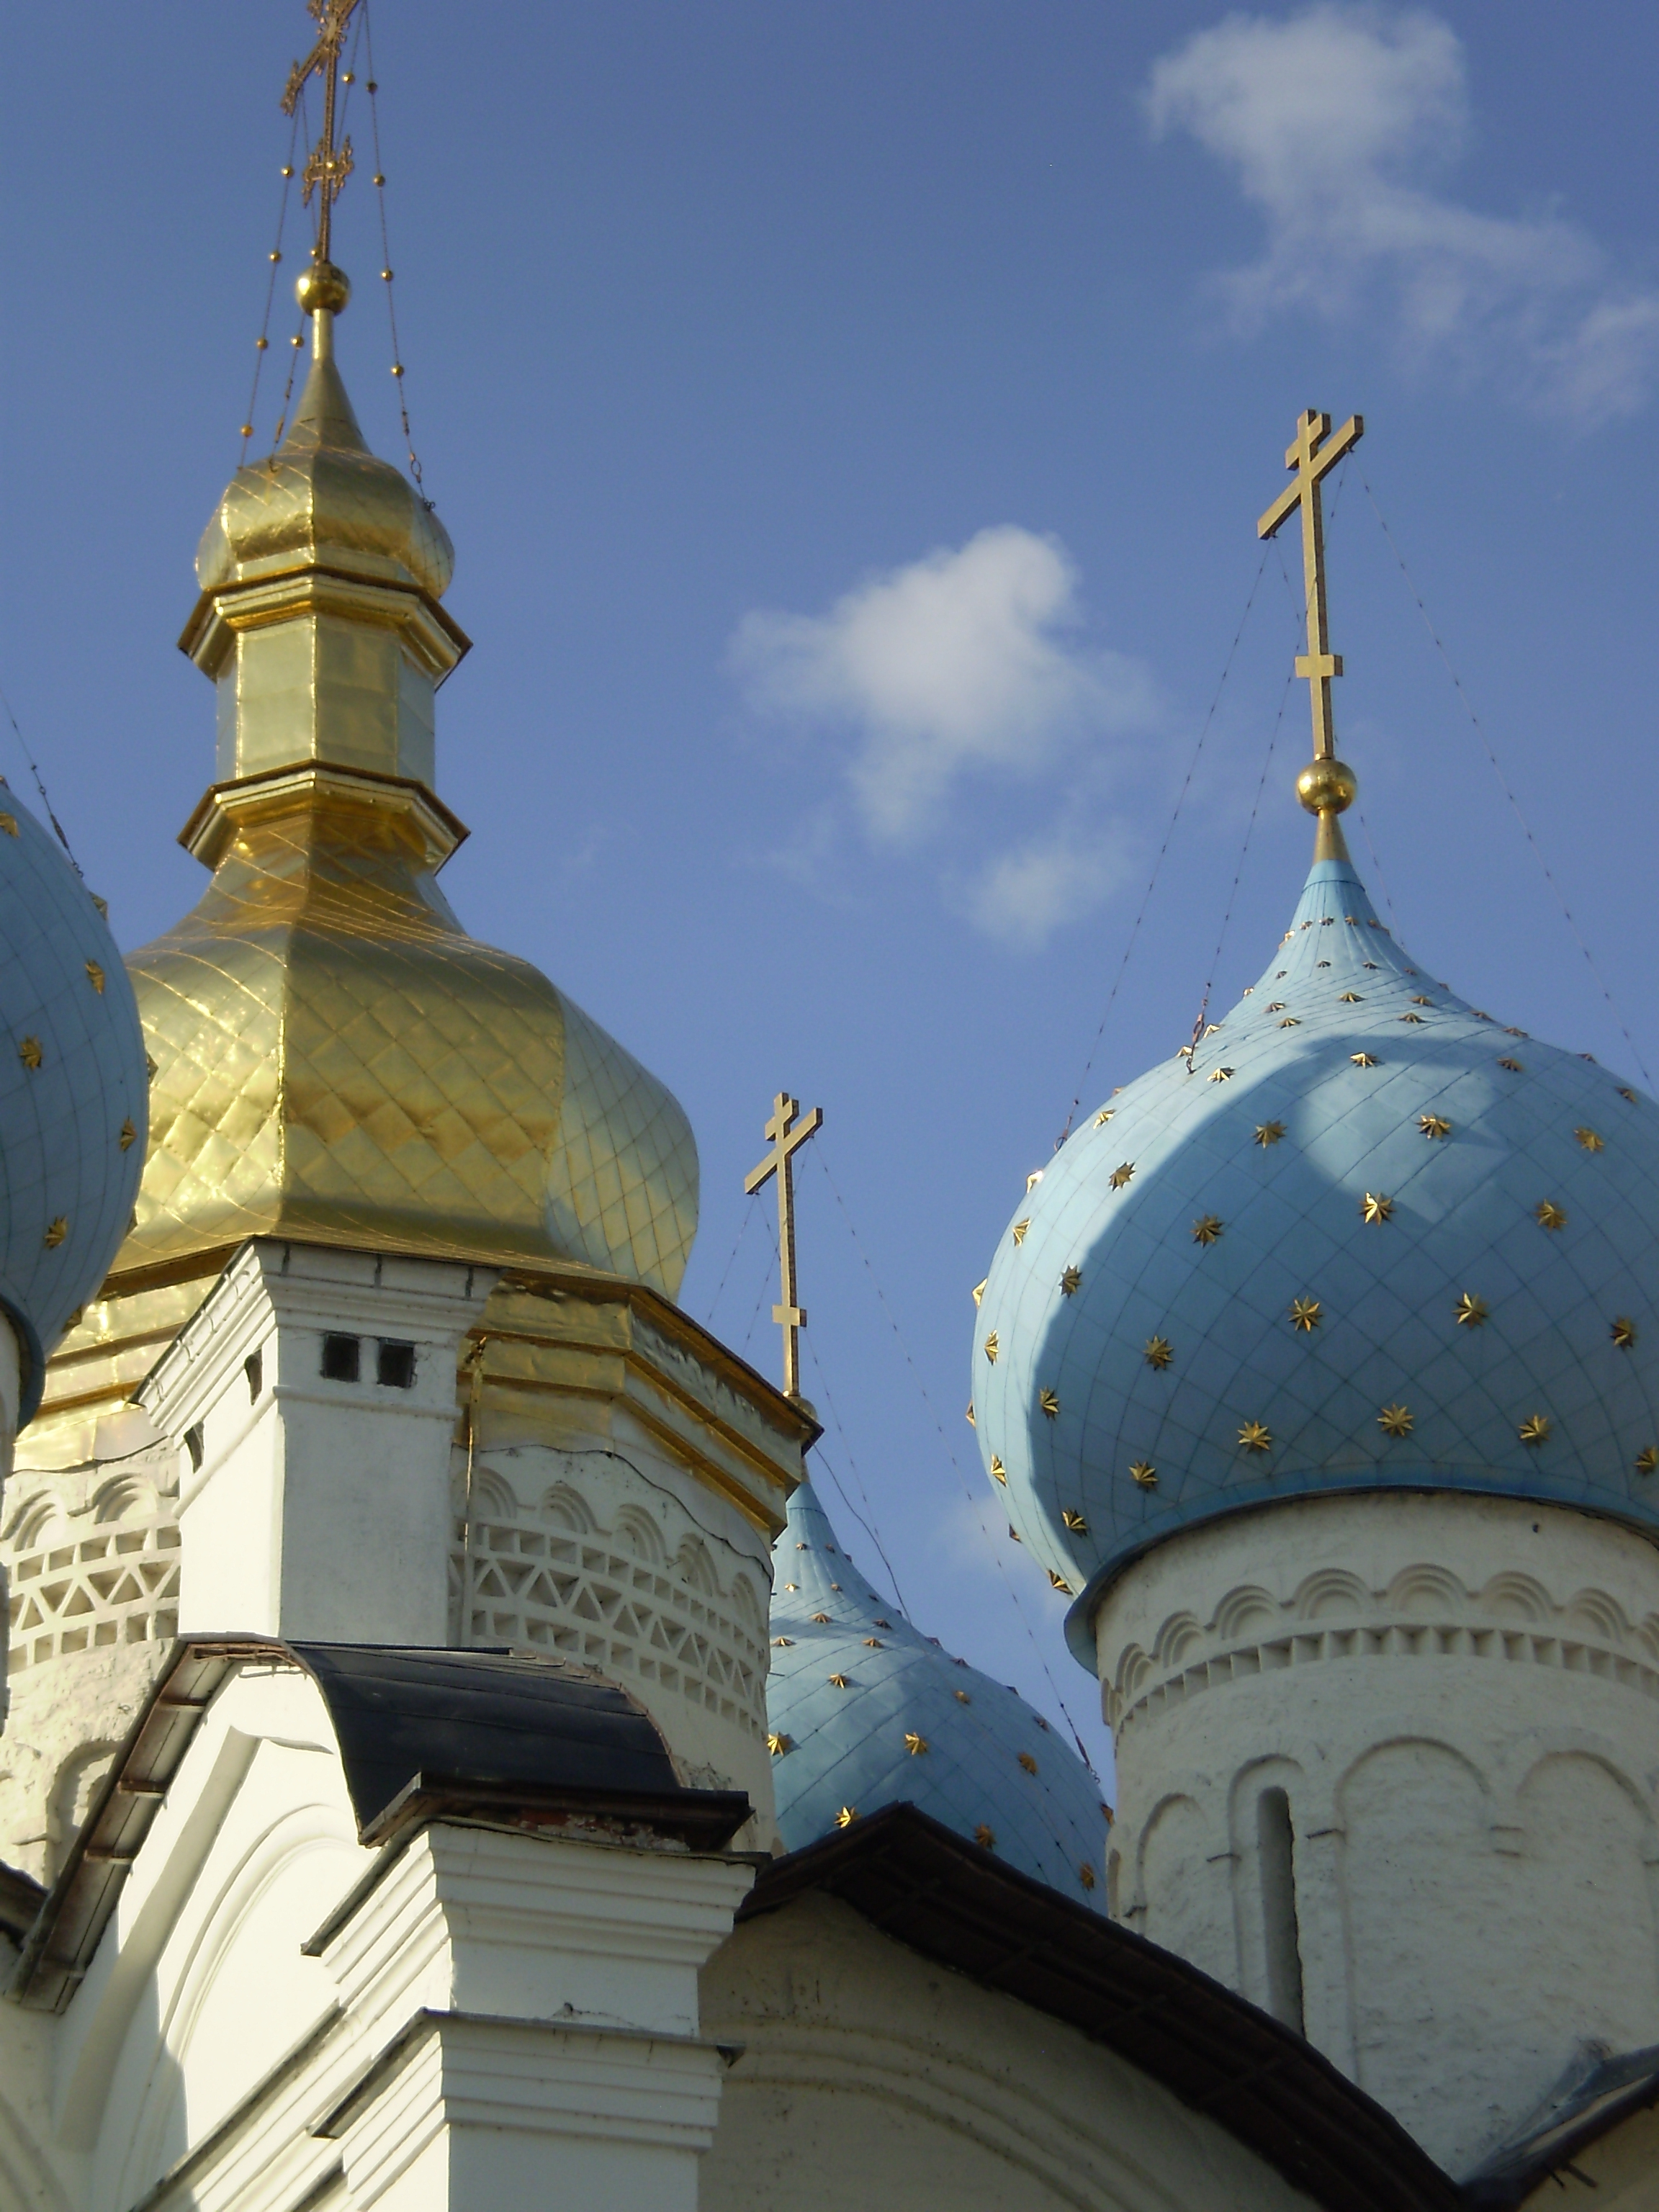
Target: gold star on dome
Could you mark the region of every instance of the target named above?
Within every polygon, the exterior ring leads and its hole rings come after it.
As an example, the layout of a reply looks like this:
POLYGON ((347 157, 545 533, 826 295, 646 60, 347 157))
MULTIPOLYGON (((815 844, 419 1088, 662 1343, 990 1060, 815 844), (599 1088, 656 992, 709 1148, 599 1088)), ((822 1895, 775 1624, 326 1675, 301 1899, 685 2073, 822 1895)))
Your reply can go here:
POLYGON ((785 1756, 794 1747, 793 1738, 783 1733, 773 1732, 769 1734, 767 1740, 769 1752, 774 1758, 785 1756))
POLYGON ((84 963, 86 975, 95 994, 101 995, 105 992, 106 973, 100 964, 94 960, 88 959, 84 963))
POLYGON ((1611 1326, 1611 1341, 1620 1349, 1632 1349, 1637 1342, 1637 1330, 1633 1321, 1626 1316, 1618 1316, 1611 1326))
POLYGON ((1098 1111, 1094 1118, 1094 1126, 1097 1127, 1104 1127, 1114 1116, 1115 1109, 1103 1108, 1098 1111))
POLYGON ((977 1309, 982 1303, 983 1297, 988 1283, 988 1277, 981 1280, 974 1288, 971 1296, 977 1309))
POLYGON ((1085 1891, 1092 1891, 1097 1886, 1097 1875, 1091 1863, 1085 1861, 1079 1863, 1079 1876, 1081 1886, 1085 1891))
POLYGON ((836 1816, 836 1824, 837 1827, 843 1830, 852 1826, 858 1817, 857 1808, 842 1805, 836 1816))
POLYGON ((1638 1103, 1638 1096, 1634 1091, 1626 1086, 1619 1086, 1619 1095, 1632 1103, 1638 1103))
POLYGON ((872 1621, 872 1626, 884 1629, 891 1630, 891 1621, 881 1617, 875 1617, 872 1621))
POLYGON ((1375 963, 1368 961, 1363 963, 1364 969, 1369 971, 1380 972, 1379 964, 1375 963))
POLYGON ((1401 1438, 1409 1436, 1413 1431, 1414 1418, 1410 1409, 1402 1404, 1394 1403, 1382 1407, 1377 1417, 1378 1424, 1389 1437, 1401 1438))
POLYGON ((827 1679, 831 1686, 842 1689, 850 1686, 848 1679, 844 1674, 834 1673, 827 1679))
POLYGON ((1148 1340, 1144 1350, 1146 1363, 1158 1371, 1163 1371, 1172 1363, 1173 1351, 1170 1342, 1160 1335, 1155 1335, 1148 1340))
POLYGON ((118 1137, 119 1149, 124 1152, 130 1148, 136 1140, 137 1132, 133 1121, 129 1118, 123 1121, 118 1137))
POLYGON ((1394 1200, 1389 1196, 1367 1191, 1361 1202, 1362 1218, 1368 1224, 1375 1224, 1387 1222, 1391 1217, 1394 1208, 1394 1200))
POLYGON ((1455 1311, 1455 1320, 1460 1326, 1479 1327, 1484 1324, 1488 1317, 1489 1309, 1486 1301, 1477 1295, 1465 1291, 1460 1297, 1455 1311))
POLYGON ((45 1232, 43 1242, 46 1249, 56 1249, 63 1244, 68 1234, 68 1223, 65 1217, 58 1216, 53 1219, 45 1232))
POLYGON ((994 1454, 991 1458, 989 1470, 993 1477, 998 1483, 1006 1486, 1007 1479, 1004 1464, 999 1456, 994 1454))
POLYGON ((994 1850, 996 1839, 994 1831, 988 1825, 981 1823, 975 1827, 975 1840, 982 1849, 994 1850))
POLYGON ((1072 1587, 1066 1580, 1053 1570, 1048 1570, 1048 1578, 1053 1588, 1062 1594, 1073 1595, 1072 1587))
POLYGON ((1418 1126, 1421 1133, 1431 1139, 1443 1139, 1451 1134, 1451 1124, 1445 1118, 1431 1114, 1425 1113, 1418 1116, 1418 1126))
POLYGON ((1535 1209, 1535 1218, 1540 1225, 1548 1231, 1556 1231, 1564 1228, 1567 1219, 1566 1212, 1554 1203, 1547 1200, 1540 1201, 1535 1209))
POLYGON ((1072 1533, 1082 1534, 1087 1533, 1087 1524, 1085 1517, 1079 1512, 1071 1509, 1063 1509, 1062 1513, 1063 1525, 1072 1533))
POLYGON ((1298 1297, 1292 1300, 1290 1309, 1290 1316, 1294 1329, 1310 1334, 1322 1321, 1322 1306, 1319 1301, 1308 1297, 1298 1297))
POLYGON ((1269 1004, 1267 1010, 1269 1013, 1279 1013, 1285 1011, 1285 1002, 1275 1001, 1269 1004))
POLYGON ((1204 1247, 1213 1244, 1221 1236, 1224 1225, 1220 1218, 1212 1213, 1205 1215, 1194 1222, 1192 1231, 1193 1240, 1204 1247))
POLYGON ((1254 1134, 1254 1140, 1259 1146, 1265 1148, 1276 1144, 1282 1139, 1285 1133, 1285 1125, 1277 1120, 1256 1126, 1254 1134))
POLYGON ((1231 1066, 1218 1066, 1210 1072, 1208 1080, 1212 1083, 1219 1083, 1231 1079, 1235 1072, 1231 1066))
POLYGON ((1030 1753, 1023 1752, 1018 1755, 1018 1763, 1028 1774, 1035 1776, 1039 1772, 1037 1760, 1030 1753))
POLYGON ((904 1740, 907 1751, 913 1757, 925 1754, 930 1750, 927 1738, 914 1731, 906 1731, 904 1740))
POLYGON ((969 1425, 976 1425, 975 1413, 973 1402, 971 1400, 965 1409, 964 1417, 969 1425))
POLYGON ((999 1356, 1000 1345, 998 1331, 994 1330, 987 1334, 983 1346, 984 1355, 989 1364, 995 1364, 999 1356))
POLYGON ((1067 1265, 1060 1279, 1059 1286, 1063 1295, 1068 1297, 1073 1296, 1080 1285, 1082 1279, 1081 1271, 1074 1265, 1067 1265))
POLYGON ((1131 1464, 1129 1471, 1133 1480, 1141 1487, 1147 1488, 1157 1486, 1158 1476, 1156 1467, 1149 1462, 1138 1461, 1131 1464))
POLYGON ((1548 1417, 1541 1413, 1534 1413, 1525 1418, 1518 1425, 1517 1433, 1520 1441, 1526 1446, 1535 1448, 1547 1441, 1551 1433, 1552 1425, 1548 1417))
POLYGON ((1380 1065, 1376 1057, 1366 1052, 1361 1051, 1350 1054, 1351 1063, 1362 1068, 1370 1068, 1380 1065))
POLYGON ((819 1625, 830 1625, 831 1617, 822 1612, 813 1613, 811 1617, 813 1621, 819 1625))
POLYGON ((1524 1072, 1523 1064, 1512 1057, 1505 1055, 1499 1058, 1496 1065, 1509 1072, 1518 1073, 1524 1072))
POLYGON ((1028 1216, 1014 1224, 1012 1231, 1012 1240, 1017 1246, 1023 1245, 1030 1228, 1030 1220, 1028 1216))
POLYGON ((1650 1445, 1644 1448, 1638 1455, 1634 1464, 1636 1472, 1644 1476, 1650 1474, 1659 1467, 1659 1447, 1650 1445))
POLYGON ((1397 1018, 1402 1022, 1419 1025, 1422 1025, 1424 1018, 1421 1015, 1413 1012, 1406 1012, 1397 1018))
POLYGON ((1242 1425, 1238 1432, 1238 1443, 1241 1448, 1252 1453, 1265 1453, 1270 1449, 1273 1442, 1271 1432, 1262 1423, 1251 1421, 1242 1425))
POLYGON ((872 1636, 865 1638, 862 1641, 865 1647, 878 1650, 884 1648, 880 1638, 872 1636))
POLYGON ((1363 1003, 1361 994, 1349 991, 1340 994, 1339 1003, 1352 1004, 1363 1003))
POLYGON ((1293 1016, 1287 1016, 1280 1020, 1279 1026, 1283 1027, 1301 1026, 1300 1018, 1293 1016))
POLYGON ((1133 1162, 1124 1161, 1109 1176, 1109 1188, 1115 1190, 1124 1188, 1131 1181, 1134 1172, 1133 1162))
POLYGON ((1039 1406, 1042 1412, 1051 1419, 1057 1418, 1060 1409, 1057 1395, 1052 1388, 1044 1388, 1039 1390, 1039 1406))
POLYGON ((972 1701, 970 1693, 963 1690, 958 1689, 953 1692, 956 1700, 965 1705, 970 1705, 972 1701))
POLYGON ((774 1648, 789 1648, 795 1639, 785 1636, 778 1636, 771 1639, 774 1648))
POLYGON ((1431 998, 1423 994, 1413 994, 1412 1003, 1416 1006, 1431 1006, 1433 1003, 1431 998))
POLYGON ((1528 1034, 1522 1029, 1510 1026, 1505 1029, 1504 1033, 1510 1036, 1521 1038, 1526 1038, 1528 1034))
POLYGON ((43 1053, 40 1040, 30 1034, 23 1038, 19 1047, 19 1057, 24 1066, 32 1071, 39 1070, 43 1062, 43 1053))
POLYGON ((1595 1153, 1605 1149, 1604 1140, 1595 1129, 1588 1127, 1580 1127, 1575 1129, 1574 1134, 1580 1146, 1589 1152, 1595 1153))

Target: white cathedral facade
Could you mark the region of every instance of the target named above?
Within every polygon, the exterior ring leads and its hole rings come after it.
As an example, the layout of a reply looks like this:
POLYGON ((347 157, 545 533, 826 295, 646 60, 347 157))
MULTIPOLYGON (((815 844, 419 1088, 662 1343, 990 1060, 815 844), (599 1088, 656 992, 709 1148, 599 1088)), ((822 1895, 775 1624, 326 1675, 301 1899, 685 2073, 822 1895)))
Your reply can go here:
POLYGON ((1100 1108, 1024 1201, 983 1285, 972 1351, 978 1442, 1026 1544, 1072 1595, 1071 1646, 1099 1681, 1120 1763, 1115 1821, 1082 1764, 1017 1697, 915 1632, 848 1561, 807 1477, 817 1423, 676 1305, 697 1217, 696 1148, 673 1097, 550 981, 462 931, 437 878, 465 830, 436 790, 434 696, 469 644, 443 602, 453 556, 436 516, 363 442, 333 352, 349 287, 325 255, 301 282, 313 331, 307 383, 280 451, 238 471, 204 534, 185 648, 216 690, 217 765, 184 838, 210 877, 193 912, 123 963, 98 908, 28 812, 0 790, 0 1413, 9 1672, 0 1748, 0 2212, 1409 2212, 1659 2203, 1659 1105, 1463 1004, 1382 928, 1340 842, 1341 780, 1304 781, 1321 842, 1291 926, 1258 983, 1200 1044, 1100 1108))

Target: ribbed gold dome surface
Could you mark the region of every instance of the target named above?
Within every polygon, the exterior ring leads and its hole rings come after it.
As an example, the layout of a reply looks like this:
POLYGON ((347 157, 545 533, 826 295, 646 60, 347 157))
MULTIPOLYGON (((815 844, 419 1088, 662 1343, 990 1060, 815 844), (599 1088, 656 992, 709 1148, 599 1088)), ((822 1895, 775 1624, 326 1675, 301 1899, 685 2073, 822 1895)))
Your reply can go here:
POLYGON ((431 693, 465 651, 465 638, 434 604, 453 561, 447 535, 398 473, 368 453, 331 358, 331 318, 319 317, 319 349, 292 432, 272 463, 239 471, 205 536, 198 568, 204 592, 182 643, 220 688, 220 776, 182 836, 214 878, 191 915, 128 961, 153 1062, 149 1148, 133 1229, 116 1262, 117 1283, 260 1234, 290 1233, 312 1242, 530 1265, 574 1260, 677 1292, 696 1229, 698 1164, 689 1122, 671 1093, 532 966, 467 936, 437 886, 436 872, 466 832, 430 789, 431 693))
POLYGON ((332 566, 385 581, 410 585, 440 599, 452 580, 455 556, 447 532, 398 469, 368 452, 335 362, 326 356, 313 362, 292 425, 278 453, 238 470, 204 531, 197 556, 198 578, 204 592, 306 565, 332 566))

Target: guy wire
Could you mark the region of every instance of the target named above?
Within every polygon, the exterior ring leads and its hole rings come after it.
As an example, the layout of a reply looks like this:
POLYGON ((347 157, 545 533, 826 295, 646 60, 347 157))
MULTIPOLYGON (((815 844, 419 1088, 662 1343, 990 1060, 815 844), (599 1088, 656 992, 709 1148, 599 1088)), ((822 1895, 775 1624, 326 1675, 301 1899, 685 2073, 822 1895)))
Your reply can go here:
POLYGON ((422 501, 430 511, 434 504, 425 493, 422 465, 414 447, 406 401, 405 374, 398 337, 395 309, 394 272, 390 252, 385 191, 386 183, 378 125, 378 82, 374 63, 369 0, 362 0, 362 27, 368 72, 368 81, 374 164, 373 181, 376 190, 382 243, 381 277, 385 285, 392 356, 392 374, 396 381, 401 425, 411 476, 422 501))
POLYGON ((258 396, 264 360, 269 343, 269 330, 273 309, 278 269, 283 258, 283 243, 298 137, 300 115, 297 103, 290 127, 290 143, 287 159, 282 169, 283 183, 274 245, 268 257, 269 270, 266 297, 260 330, 255 343, 256 358, 246 414, 240 432, 242 445, 240 461, 246 463, 248 441, 254 436, 258 396))
POLYGON ((19 723, 5 694, 0 690, 0 702, 16 741, 28 767, 43 808, 76 874, 84 883, 84 877, 63 827, 52 805, 40 769, 23 737, 19 723))
POLYGON ((1266 568, 1268 548, 1264 544, 1255 575, 1204 720, 1159 849, 1148 879, 1092 1043, 1062 1129, 1053 1147, 1057 1152, 1069 1137, 1103 1038, 1209 732, 1266 568))
POLYGON ((1492 770, 1528 843, 1562 910, 1571 933, 1650 1091, 1656 1086, 1641 1053, 1498 761, 1485 726, 1468 694, 1371 488, 1362 471, 1360 480, 1387 543, 1394 555, 1403 580, 1455 692, 1479 738, 1492 770))

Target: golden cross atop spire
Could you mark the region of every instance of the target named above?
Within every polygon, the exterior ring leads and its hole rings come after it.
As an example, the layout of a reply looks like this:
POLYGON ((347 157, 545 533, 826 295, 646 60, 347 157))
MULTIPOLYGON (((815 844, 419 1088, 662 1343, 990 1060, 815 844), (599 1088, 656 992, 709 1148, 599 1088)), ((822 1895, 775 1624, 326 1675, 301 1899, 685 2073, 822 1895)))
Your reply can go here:
POLYGON ((799 1101, 785 1093, 778 1093, 763 1133, 774 1141, 774 1149, 744 1177, 744 1194, 752 1195, 775 1175, 778 1183, 779 1231, 781 1303, 773 1308, 773 1320, 782 1327, 784 1345, 784 1391, 792 1400, 800 1399, 799 1332, 807 1322, 807 1315, 796 1303, 797 1290, 793 1158, 795 1152, 822 1127, 822 1109, 815 1107, 798 1123, 799 1101))
POLYGON ((336 143, 337 97, 341 55, 346 32, 359 0, 307 0, 307 10, 318 26, 319 35, 310 54, 292 66, 281 105, 283 114, 292 116, 307 82, 314 74, 324 78, 323 131, 302 171, 302 202, 309 207, 314 194, 319 196, 315 261, 325 267, 331 261, 332 207, 355 164, 349 137, 336 143))
POLYGON ((1303 804, 1321 817, 1316 858, 1345 857, 1343 843, 1335 817, 1351 804, 1358 786, 1352 774, 1336 758, 1330 684, 1343 673, 1342 657, 1329 651, 1322 500, 1322 480, 1364 435, 1364 418, 1356 413, 1332 436, 1329 416, 1310 408, 1298 419, 1296 439, 1285 453, 1285 467, 1297 472, 1294 481, 1258 520, 1258 538, 1264 540, 1273 538, 1293 512, 1300 508, 1304 569, 1308 651, 1295 660, 1295 674, 1310 681, 1314 762, 1297 781, 1303 804))

